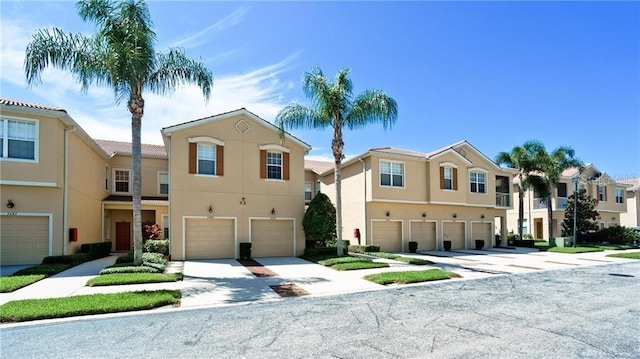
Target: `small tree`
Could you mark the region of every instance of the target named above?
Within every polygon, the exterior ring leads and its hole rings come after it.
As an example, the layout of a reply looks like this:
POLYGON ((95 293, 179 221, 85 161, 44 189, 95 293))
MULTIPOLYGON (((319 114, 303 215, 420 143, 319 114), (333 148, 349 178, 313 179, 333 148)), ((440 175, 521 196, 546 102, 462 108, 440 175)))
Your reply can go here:
MULTIPOLYGON (((582 235, 589 231, 598 229, 596 221, 600 214, 595 209, 598 204, 598 200, 587 195, 585 189, 580 189, 578 193, 577 220, 577 230, 579 235, 582 235)), ((562 236, 573 236, 574 216, 575 193, 568 197, 565 212, 564 220, 562 224, 562 236)))
POLYGON ((310 203, 308 208, 303 218, 302 224, 305 235, 307 248, 325 247, 329 244, 335 243, 336 239, 336 210, 327 195, 323 193, 318 193, 310 203))

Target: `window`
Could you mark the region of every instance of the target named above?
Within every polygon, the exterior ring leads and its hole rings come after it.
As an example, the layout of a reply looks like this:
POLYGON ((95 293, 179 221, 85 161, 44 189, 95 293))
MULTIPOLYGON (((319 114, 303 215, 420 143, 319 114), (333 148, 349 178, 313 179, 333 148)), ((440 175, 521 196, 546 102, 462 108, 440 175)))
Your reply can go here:
MULTIPOLYGON (((109 181, 110 171, 111 173, 109 166, 105 166, 105 191, 109 191, 109 181)), ((108 238, 107 236, 106 238, 108 238)))
POLYGON ((621 204, 625 203, 624 202, 624 189, 616 188, 615 191, 616 203, 621 204))
POLYGON ((169 239, 169 216, 167 215, 162 215, 161 220, 162 230, 162 234, 164 239, 169 239))
POLYGON ((114 183, 115 181, 114 189, 116 193, 130 193, 130 170, 120 170, 116 169, 114 172, 114 183))
MULTIPOLYGON (((523 226, 523 235, 526 234, 528 234, 528 225, 527 220, 525 217, 522 222, 523 226)), ((519 225, 520 221, 518 218, 518 223, 519 225)))
POLYGON ((473 193, 486 193, 486 175, 485 173, 475 172, 470 172, 470 191, 473 193))
POLYGON ((453 169, 448 167, 444 168, 444 189, 448 189, 451 190, 453 189, 453 169))
POLYGON ((567 197, 567 183, 558 183, 557 190, 557 197, 567 197))
POLYGON ((457 181, 457 169, 455 164, 449 162, 445 162, 440 164, 440 189, 453 190, 458 190, 457 181))
POLYGON ((309 182, 305 182, 304 187, 304 191, 305 201, 311 201, 313 196, 313 184, 309 182))
POLYGON ((36 142, 37 122, 33 121, 1 119, 0 122, 0 139, 2 143, 0 147, 0 158, 4 158, 28 160, 36 160, 36 142))
POLYGON ((282 179, 282 153, 271 152, 267 152, 267 179, 282 179))
POLYGON ((159 194, 168 195, 169 191, 169 180, 168 173, 166 172, 158 172, 158 192, 159 194))
POLYGON ((606 201, 606 186, 604 185, 598 185, 598 197, 599 201, 607 202, 606 201))
POLYGON ((215 175, 216 163, 216 146, 212 145, 199 143, 197 146, 197 174, 215 175))
POLYGON ((404 165, 403 163, 397 163, 393 162, 381 161, 380 164, 380 186, 403 187, 404 165))

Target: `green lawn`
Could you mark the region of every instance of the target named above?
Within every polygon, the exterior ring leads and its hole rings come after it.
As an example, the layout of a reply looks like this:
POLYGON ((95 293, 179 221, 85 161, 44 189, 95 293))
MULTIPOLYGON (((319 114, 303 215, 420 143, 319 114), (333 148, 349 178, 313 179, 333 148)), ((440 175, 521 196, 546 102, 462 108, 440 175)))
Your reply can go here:
POLYGON ((367 255, 374 256, 387 259, 394 260, 402 256, 396 254, 384 252, 366 252, 365 254, 367 255))
POLYGON ((349 256, 345 257, 344 256, 342 257, 337 257, 329 258, 322 260, 318 261, 317 263, 321 265, 331 267, 337 264, 354 263, 369 262, 373 262, 369 259, 360 257, 353 257, 349 256))
POLYGON ((160 290, 156 291, 147 291, 106 294, 83 295, 59 298, 35 299, 12 301, 0 306, 0 322, 16 322, 45 319, 97 314, 132 311, 150 309, 179 303, 182 293, 178 290, 160 290))
POLYGON ((433 264, 433 262, 417 258, 407 257, 400 255, 391 253, 383 252, 368 252, 365 254, 369 255, 387 259, 399 261, 415 265, 422 265, 433 264))
POLYGON ((548 249, 548 252, 564 253, 575 254, 582 253, 595 252, 599 252, 604 251, 604 250, 600 248, 586 247, 579 246, 577 247, 553 247, 548 249))
POLYGON ((359 262, 339 263, 330 267, 333 269, 340 271, 354 270, 365 269, 380 268, 389 267, 389 264, 385 263, 368 261, 369 262, 364 262, 359 262))
POLYGON ((630 252, 628 253, 622 253, 608 254, 607 257, 615 257, 620 258, 635 259, 640 260, 640 252, 630 252))
POLYGON ((458 274, 437 269, 430 269, 432 270, 416 271, 387 272, 365 276, 364 279, 380 284, 385 285, 394 283, 401 284, 414 283, 448 279, 461 276, 458 274))
POLYGON ((389 265, 385 263, 374 262, 367 258, 352 256, 343 256, 339 257, 335 255, 326 255, 324 256, 302 256, 301 258, 339 271, 352 270, 376 268, 388 267, 389 265))
POLYGON ((172 273, 168 274, 162 273, 120 273, 116 274, 107 274, 92 278, 87 282, 86 286, 102 286, 117 285, 136 284, 149 283, 172 282, 182 280, 184 274, 180 273, 172 273))
POLYGON ((34 275, 42 275, 49 276, 54 275, 70 268, 75 265, 69 264, 39 264, 33 266, 22 269, 14 273, 13 276, 34 275))
POLYGON ((11 292, 31 284, 32 284, 46 277, 42 274, 35 274, 33 275, 12 276, 4 277, 0 277, 0 293, 4 293, 11 292))

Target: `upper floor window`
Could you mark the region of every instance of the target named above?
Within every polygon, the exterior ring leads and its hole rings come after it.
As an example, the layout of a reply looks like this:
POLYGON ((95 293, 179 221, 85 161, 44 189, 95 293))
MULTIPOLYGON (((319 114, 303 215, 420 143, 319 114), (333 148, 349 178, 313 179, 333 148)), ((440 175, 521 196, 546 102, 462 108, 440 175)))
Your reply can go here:
POLYGON ((313 183, 309 182, 305 182, 304 187, 304 191, 305 201, 311 201, 313 196, 313 183))
POLYGON ((289 165, 290 153, 288 148, 278 145, 267 144, 259 146, 260 150, 260 178, 278 180, 282 180, 289 181, 289 165))
POLYGON ((158 193, 164 195, 168 195, 169 191, 169 179, 168 172, 158 172, 158 193))
POLYGON ((380 186, 399 187, 404 187, 404 163, 391 162, 385 161, 380 161, 380 186))
POLYGON ((223 175, 224 147, 224 142, 211 137, 200 136, 198 137, 189 137, 189 173, 196 174, 221 176, 223 175))
POLYGON ((567 183, 558 183, 557 188, 557 197, 559 198, 563 198, 568 196, 568 192, 567 187, 568 189, 567 183))
POLYGON ((605 185, 598 185, 598 200, 601 201, 606 202, 607 198, 606 187, 605 185))
POLYGON ((453 190, 458 190, 457 179, 457 170, 456 165, 450 162, 444 162, 440 164, 440 189, 453 190))
POLYGON ((624 202, 624 189, 618 188, 616 188, 615 191, 616 203, 621 204, 625 203, 624 202))
POLYGON ((130 170, 126 169, 114 169, 114 191, 117 193, 130 193, 130 170))
POLYGON ((0 158, 5 158, 27 160, 35 160, 37 147, 36 139, 37 135, 37 121, 0 119, 0 139, 2 143, 0 147, 0 158))
POLYGON ((109 191, 109 185, 110 171, 111 173, 109 166, 105 166, 105 191, 109 191))
POLYGON ((487 193, 486 190, 486 174, 481 172, 470 172, 470 191, 473 193, 487 193))

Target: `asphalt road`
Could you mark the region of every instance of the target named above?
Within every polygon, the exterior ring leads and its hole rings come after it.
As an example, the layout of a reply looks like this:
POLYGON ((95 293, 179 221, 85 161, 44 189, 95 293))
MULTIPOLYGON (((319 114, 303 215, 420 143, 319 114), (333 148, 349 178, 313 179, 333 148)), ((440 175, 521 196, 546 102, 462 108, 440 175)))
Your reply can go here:
POLYGON ((17 326, 0 326, 0 357, 5 358, 371 358, 640 358, 640 262, 630 263, 492 277, 475 280, 450 281, 379 291, 327 297, 293 298, 263 303, 188 310, 160 310, 133 314, 17 326))

